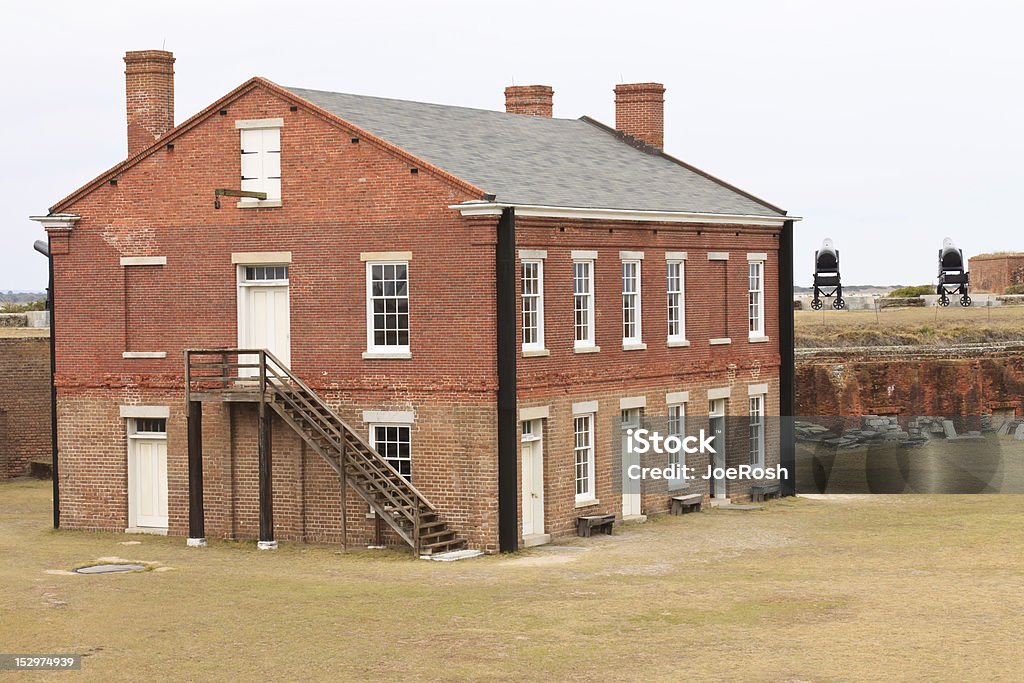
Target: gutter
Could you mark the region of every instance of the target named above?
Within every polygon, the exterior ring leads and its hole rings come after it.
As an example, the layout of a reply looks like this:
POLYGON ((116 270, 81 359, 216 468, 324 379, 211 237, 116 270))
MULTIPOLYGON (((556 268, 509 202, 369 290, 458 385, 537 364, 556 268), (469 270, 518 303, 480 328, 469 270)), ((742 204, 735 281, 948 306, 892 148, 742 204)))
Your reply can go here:
POLYGON ((451 205, 447 208, 458 211, 464 216, 501 216, 506 209, 514 209, 516 217, 541 217, 571 219, 608 220, 639 222, 745 225, 783 228, 788 223, 801 220, 802 218, 784 215, 763 215, 729 214, 679 211, 660 211, 608 208, 556 206, 508 203, 489 201, 469 201, 458 204, 451 205))

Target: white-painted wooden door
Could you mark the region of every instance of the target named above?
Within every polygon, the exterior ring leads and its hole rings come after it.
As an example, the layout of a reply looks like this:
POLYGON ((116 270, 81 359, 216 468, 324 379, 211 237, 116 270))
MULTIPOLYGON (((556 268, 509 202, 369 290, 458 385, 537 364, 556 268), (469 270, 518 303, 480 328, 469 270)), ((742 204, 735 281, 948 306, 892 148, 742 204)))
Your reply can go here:
POLYGON ((129 500, 130 524, 136 527, 166 529, 168 525, 167 447, 165 439, 149 438, 132 438, 130 442, 129 463, 129 477, 130 481, 129 500))
POLYGON ((726 401, 722 399, 717 399, 710 402, 709 407, 709 429, 714 440, 713 445, 715 452, 710 458, 710 463, 716 471, 712 480, 713 498, 727 499, 727 481, 722 471, 726 465, 726 448, 725 425, 726 401))
POLYGON ((523 422, 522 459, 522 494, 523 536, 544 534, 544 484, 542 424, 540 420, 523 422))
MULTIPOLYGON (((284 276, 269 280, 253 280, 247 276, 247 271, 254 271, 249 267, 242 267, 241 272, 238 314, 239 346, 243 348, 268 350, 286 366, 290 366, 290 315, 289 292, 286 269, 279 267, 258 269, 260 277, 269 272, 284 276)), ((254 376, 259 374, 258 369, 248 368, 239 373, 243 376, 254 376)), ((257 363, 258 357, 243 356, 239 360, 244 363, 257 363)))
POLYGON ((634 465, 639 466, 640 462, 639 454, 630 448, 627 430, 640 427, 641 409, 628 409, 621 412, 622 439, 622 474, 622 518, 641 515, 641 480, 629 476, 630 467, 634 465))

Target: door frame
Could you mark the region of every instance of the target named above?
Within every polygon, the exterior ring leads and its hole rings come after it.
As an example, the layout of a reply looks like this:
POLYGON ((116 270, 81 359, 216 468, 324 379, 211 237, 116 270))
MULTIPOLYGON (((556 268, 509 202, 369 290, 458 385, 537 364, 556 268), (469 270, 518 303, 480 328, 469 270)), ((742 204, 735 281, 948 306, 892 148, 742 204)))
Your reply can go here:
POLYGON ((627 472, 631 464, 640 464, 639 454, 635 453, 628 449, 628 437, 626 430, 640 427, 643 419, 643 408, 627 408, 620 411, 621 433, 621 458, 622 506, 621 510, 623 518, 635 518, 643 516, 640 480, 629 479, 627 472), (630 510, 627 514, 627 506, 630 510), (626 453, 630 453, 629 458, 626 453))
MULTIPOLYGON (((709 430, 714 436, 714 440, 716 453, 711 456, 710 463, 713 468, 726 468, 726 445, 727 439, 726 428, 727 398, 711 399, 709 403, 709 430), (714 429, 716 421, 720 421, 721 429, 721 434, 716 434, 714 429)), ((727 481, 724 476, 720 478, 711 478, 712 497, 716 499, 727 499, 727 481)))
MULTIPOLYGON (((288 327, 286 335, 288 347, 286 357, 282 357, 278 350, 269 349, 286 367, 291 365, 291 311, 290 262, 280 263, 236 263, 236 296, 237 302, 236 335, 239 348, 247 348, 251 345, 246 342, 248 323, 248 310, 250 303, 250 293, 256 288, 267 288, 284 287, 287 298, 288 327), (287 278, 262 281, 248 281, 245 277, 245 269, 253 267, 282 267, 288 269, 287 278)), ((256 368, 239 368, 239 376, 256 376, 260 371, 256 368)), ((238 362, 257 362, 255 358, 240 358, 238 362)))
POLYGON ((521 492, 522 496, 521 519, 523 526, 523 536, 542 536, 546 534, 544 507, 545 502, 544 465, 544 438, 543 433, 544 419, 520 420, 521 436, 521 492), (526 525, 527 492, 525 489, 527 469, 526 451, 529 444, 532 469, 531 478, 535 490, 540 490, 536 500, 531 500, 533 518, 531 531, 527 534, 526 525), (525 425, 530 425, 528 434, 524 429, 525 425))
MULTIPOLYGON (((127 457, 127 475, 128 483, 127 494, 128 526, 126 531, 142 533, 167 534, 169 522, 169 511, 167 526, 143 526, 138 523, 138 502, 135 497, 138 489, 138 479, 137 462, 139 455, 139 443, 148 442, 164 445, 163 474, 166 483, 168 476, 167 447, 166 418, 151 418, 165 420, 165 432, 136 432, 138 419, 152 419, 150 418, 127 418, 126 423, 127 457)), ((165 507, 169 507, 169 490, 165 490, 165 507)))

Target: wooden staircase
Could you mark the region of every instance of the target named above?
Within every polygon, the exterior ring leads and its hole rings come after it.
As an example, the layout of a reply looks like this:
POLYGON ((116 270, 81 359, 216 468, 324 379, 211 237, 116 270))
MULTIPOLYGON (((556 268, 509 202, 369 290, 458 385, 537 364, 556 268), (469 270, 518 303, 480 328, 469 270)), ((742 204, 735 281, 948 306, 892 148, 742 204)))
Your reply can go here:
POLYGON ((199 386, 206 394, 220 386, 236 400, 248 390, 269 407, 338 473, 343 488, 348 486, 364 500, 379 518, 385 522, 420 555, 428 555, 462 549, 467 545, 441 518, 433 504, 357 433, 352 429, 311 389, 269 352, 263 350, 218 349, 189 351, 186 365, 188 386, 199 386), (236 376, 230 369, 241 369, 240 375, 258 368, 258 376, 236 376), (220 359, 209 363, 209 355, 217 355, 220 359), (219 371, 212 374, 203 370, 212 368, 219 371))

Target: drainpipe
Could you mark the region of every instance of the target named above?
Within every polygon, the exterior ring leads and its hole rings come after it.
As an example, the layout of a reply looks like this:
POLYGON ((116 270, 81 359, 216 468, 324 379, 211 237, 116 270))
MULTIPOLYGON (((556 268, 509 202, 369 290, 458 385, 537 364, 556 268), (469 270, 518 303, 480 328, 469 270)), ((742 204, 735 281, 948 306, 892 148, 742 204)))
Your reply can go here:
POLYGON ((54 301, 54 272, 53 259, 48 241, 36 240, 33 248, 48 259, 49 271, 47 293, 47 309, 49 313, 50 333, 50 382, 51 404, 51 438, 53 518, 53 528, 60 529, 60 506, 58 446, 57 433, 57 406, 55 382, 55 324, 54 301))
POLYGON ((779 264, 778 303, 780 371, 780 464, 789 474, 782 482, 782 495, 796 495, 796 471, 794 417, 795 407, 795 340, 793 294, 794 279, 793 262, 793 244, 794 220, 786 220, 780 234, 778 258, 779 264))

